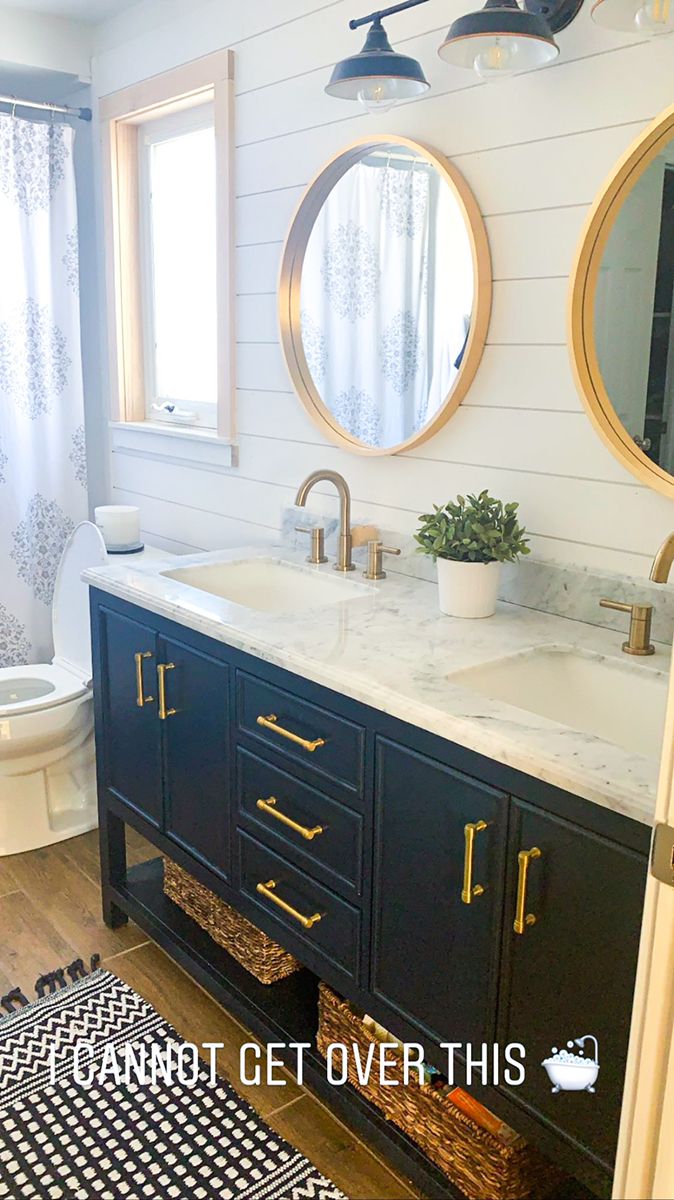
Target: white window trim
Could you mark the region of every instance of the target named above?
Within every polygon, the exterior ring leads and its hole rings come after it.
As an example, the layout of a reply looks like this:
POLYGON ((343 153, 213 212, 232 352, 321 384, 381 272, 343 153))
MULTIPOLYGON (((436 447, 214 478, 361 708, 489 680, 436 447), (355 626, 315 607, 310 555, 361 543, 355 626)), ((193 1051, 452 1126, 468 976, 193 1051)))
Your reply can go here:
POLYGON ((201 469, 226 474, 228 469, 238 467, 238 448, 230 441, 219 437, 215 430, 197 426, 179 426, 145 420, 141 422, 110 422, 111 440, 114 454, 123 457, 135 457, 177 465, 197 466, 201 469))
POLYGON ((107 327, 110 354, 111 424, 113 433, 125 424, 133 424, 134 430, 159 435, 178 429, 190 439, 194 434, 225 445, 234 445, 236 431, 234 406, 235 386, 233 130, 234 52, 225 49, 102 98, 100 105, 104 185, 104 227, 106 251, 107 327), (209 101, 213 103, 216 144, 217 206, 218 404, 216 429, 174 426, 146 418, 146 384, 142 286, 140 268, 139 125, 209 101))

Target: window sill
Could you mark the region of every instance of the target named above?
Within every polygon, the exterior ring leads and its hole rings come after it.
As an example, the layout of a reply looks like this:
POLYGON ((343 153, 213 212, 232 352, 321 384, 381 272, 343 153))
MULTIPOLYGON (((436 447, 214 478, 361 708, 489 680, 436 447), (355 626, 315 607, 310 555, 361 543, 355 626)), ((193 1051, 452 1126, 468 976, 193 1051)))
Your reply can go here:
POLYGON ((222 471, 238 466, 237 448, 231 440, 218 435, 216 431, 198 427, 171 425, 167 423, 150 421, 136 422, 113 422, 109 423, 113 453, 182 465, 197 466, 205 470, 222 471))

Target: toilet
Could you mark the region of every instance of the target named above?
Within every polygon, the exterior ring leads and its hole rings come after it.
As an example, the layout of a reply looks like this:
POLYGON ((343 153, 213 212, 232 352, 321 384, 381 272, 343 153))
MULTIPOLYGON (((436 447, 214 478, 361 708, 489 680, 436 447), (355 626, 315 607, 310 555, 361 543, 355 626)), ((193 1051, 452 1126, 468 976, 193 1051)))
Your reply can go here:
POLYGON ((74 530, 64 548, 56 577, 52 614, 54 657, 50 663, 0 669, 0 856, 16 854, 49 845, 95 828, 97 820, 91 672, 91 643, 87 586, 80 577, 85 569, 107 564, 106 545, 97 526, 85 521, 74 530))

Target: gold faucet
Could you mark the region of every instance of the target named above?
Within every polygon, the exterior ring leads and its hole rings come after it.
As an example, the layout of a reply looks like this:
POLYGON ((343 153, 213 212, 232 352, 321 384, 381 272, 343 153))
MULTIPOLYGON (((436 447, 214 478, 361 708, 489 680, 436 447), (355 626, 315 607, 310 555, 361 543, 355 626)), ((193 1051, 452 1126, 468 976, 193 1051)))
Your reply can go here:
POLYGON ((630 624, 628 640, 623 643, 622 650, 626 653, 638 656, 648 656, 655 653, 655 648, 650 642, 653 605, 629 604, 602 598, 599 602, 601 607, 623 612, 630 613, 630 624))
POLYGON ((657 583, 667 583, 672 565, 674 561, 674 533, 672 533, 664 541, 657 552, 654 558, 650 574, 650 580, 657 583))
POLYGON ((309 475, 299 487, 295 500, 296 506, 305 507, 308 496, 315 484, 325 481, 334 484, 340 499, 340 527, 337 562, 333 565, 335 570, 346 572, 354 570, 355 566, 352 560, 351 499, 349 488, 345 480, 339 473, 329 470, 318 470, 309 475))

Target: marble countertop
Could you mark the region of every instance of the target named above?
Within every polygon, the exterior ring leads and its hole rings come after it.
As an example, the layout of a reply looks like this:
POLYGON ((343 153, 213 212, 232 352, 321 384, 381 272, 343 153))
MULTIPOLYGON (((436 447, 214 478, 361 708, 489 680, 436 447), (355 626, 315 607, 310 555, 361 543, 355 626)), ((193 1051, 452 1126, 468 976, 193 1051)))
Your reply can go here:
MULTIPOLYGON (((93 586, 512 767, 647 824, 652 824, 659 763, 657 758, 632 753, 598 737, 578 731, 477 692, 448 677, 456 672, 537 646, 569 646, 608 658, 617 666, 628 669, 620 648, 624 637, 611 630, 501 602, 494 617, 477 621, 456 620, 439 613, 436 585, 392 573, 379 583, 365 585, 359 570, 344 579, 362 584, 353 597, 331 605, 280 613, 254 611, 167 577, 161 571, 248 558, 273 557, 341 582, 331 566, 307 567, 302 556, 272 547, 267 550, 259 547, 119 564, 84 572, 83 578, 93 586)), ((670 648, 660 643, 653 657, 628 663, 632 670, 669 672, 670 648)))

